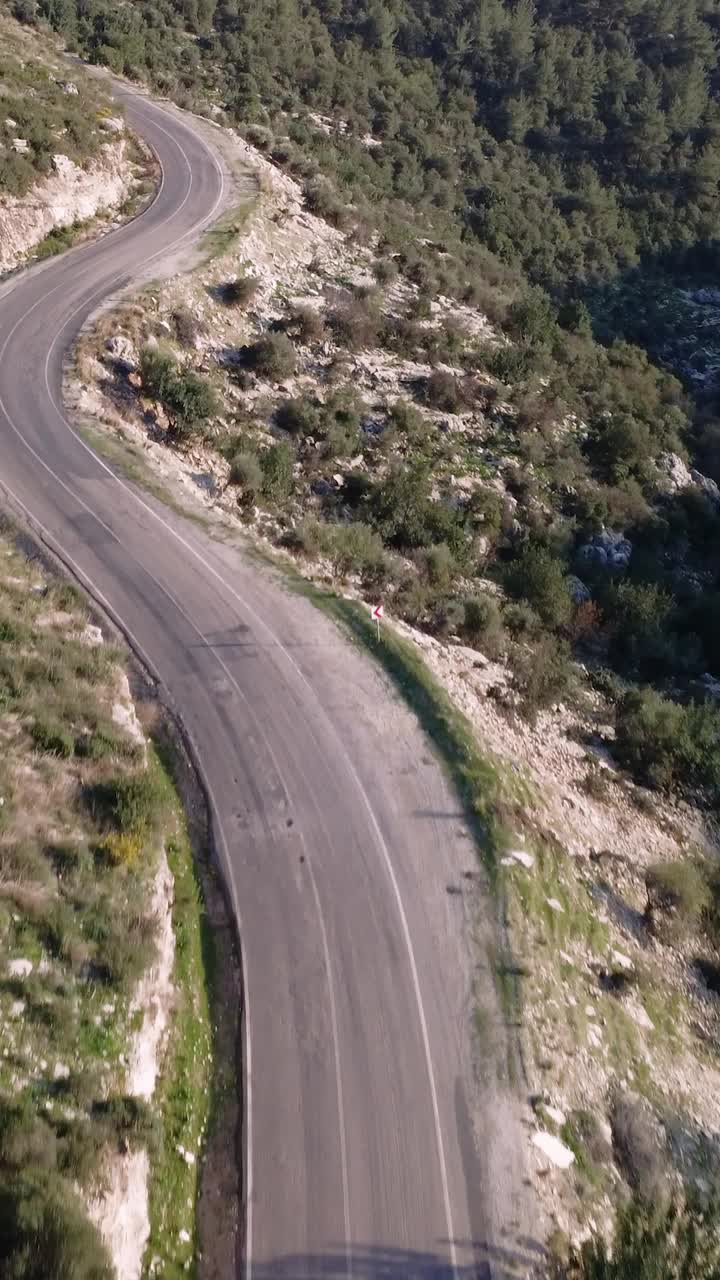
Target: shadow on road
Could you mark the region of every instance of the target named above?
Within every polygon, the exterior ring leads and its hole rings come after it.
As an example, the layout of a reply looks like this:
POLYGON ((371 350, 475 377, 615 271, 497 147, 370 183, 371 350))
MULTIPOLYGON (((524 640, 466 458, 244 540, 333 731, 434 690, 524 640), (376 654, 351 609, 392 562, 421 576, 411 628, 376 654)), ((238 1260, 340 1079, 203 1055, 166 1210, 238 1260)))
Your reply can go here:
MULTIPOLYGON (((477 1241, 457 1242, 458 1265, 454 1271, 444 1248, 443 1253, 410 1251, 379 1246, 352 1246, 352 1275, 355 1280, 518 1280, 529 1275, 542 1261, 544 1250, 538 1243, 522 1238, 507 1248, 487 1245, 477 1241)), ((321 1255, 298 1254, 279 1256, 266 1263, 254 1263, 252 1270, 253 1280, 348 1280, 348 1260, 344 1246, 338 1246, 335 1250, 321 1255)))

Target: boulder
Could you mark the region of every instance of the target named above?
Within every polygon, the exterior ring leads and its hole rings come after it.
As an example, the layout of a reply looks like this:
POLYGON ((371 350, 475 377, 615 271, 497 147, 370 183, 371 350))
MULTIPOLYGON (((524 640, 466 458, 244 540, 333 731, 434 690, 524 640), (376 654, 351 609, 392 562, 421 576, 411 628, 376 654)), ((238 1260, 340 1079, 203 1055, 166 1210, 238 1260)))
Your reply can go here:
POLYGON ((107 352, 114 362, 129 372, 136 370, 139 362, 138 353, 131 339, 124 335, 118 334, 107 339, 105 345, 107 352))
POLYGON ((621 533, 607 530, 603 530, 588 542, 580 547, 578 553, 579 558, 583 561, 617 569, 627 568, 632 554, 632 543, 621 533))
POLYGON ((720 506, 720 489, 715 481, 692 468, 690 472, 692 483, 699 487, 708 499, 716 505, 720 506))
POLYGON ((661 455, 658 459, 658 468, 661 473, 663 486, 668 492, 674 493, 686 488, 692 484, 692 473, 684 461, 677 453, 669 452, 661 455))
POLYGON ((569 589, 571 598, 575 604, 583 604, 591 598, 591 591, 581 579, 573 575, 569 575, 566 581, 569 589))

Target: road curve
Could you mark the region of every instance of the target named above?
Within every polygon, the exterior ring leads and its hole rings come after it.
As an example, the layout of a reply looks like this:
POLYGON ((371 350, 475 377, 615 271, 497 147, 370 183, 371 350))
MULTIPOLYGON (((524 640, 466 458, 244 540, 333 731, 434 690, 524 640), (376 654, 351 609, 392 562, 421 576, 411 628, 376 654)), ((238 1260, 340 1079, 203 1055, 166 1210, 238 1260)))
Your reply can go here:
POLYGON ((74 433, 61 412, 62 361, 83 323, 109 293, 194 237, 221 204, 222 168, 190 121, 130 92, 123 95, 130 124, 152 145, 162 163, 163 183, 154 205, 136 221, 15 281, 0 302, 0 422, 3 486, 123 628, 178 708, 210 791, 217 842, 238 916, 247 991, 244 1153, 246 1244, 237 1272, 248 1280, 312 1280, 316 1277, 472 1277, 485 1274, 487 1250, 514 1191, 498 1174, 496 1116, 482 1121, 469 1054, 472 1007, 465 898, 449 892, 474 859, 452 793, 411 715, 392 696, 371 664, 346 646, 326 619, 240 555, 117 477, 74 433))

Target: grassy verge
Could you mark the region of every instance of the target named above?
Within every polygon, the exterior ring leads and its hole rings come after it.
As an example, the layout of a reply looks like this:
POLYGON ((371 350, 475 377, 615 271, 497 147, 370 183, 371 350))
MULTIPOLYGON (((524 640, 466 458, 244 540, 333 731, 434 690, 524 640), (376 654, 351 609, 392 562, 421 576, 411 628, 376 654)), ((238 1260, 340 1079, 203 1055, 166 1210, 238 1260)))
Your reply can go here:
POLYGON ((207 925, 190 842, 180 806, 176 804, 175 831, 166 844, 168 860, 174 881, 173 927, 175 938, 174 984, 176 993, 173 1025, 154 1102, 159 1114, 162 1139, 153 1162, 150 1198, 151 1231, 146 1252, 145 1275, 160 1275, 166 1280, 195 1275, 196 1242, 195 1211, 199 1188, 200 1153, 210 1111, 211 1097, 208 1085, 212 1078, 212 1036, 208 987, 209 974, 204 961, 213 948, 213 939, 207 925))
POLYGON ((66 226, 59 226, 52 229, 45 238, 33 246, 28 252, 28 258, 42 260, 61 254, 79 242, 96 223, 96 219, 89 219, 84 221, 78 220, 66 226))
POLYGON ((416 648, 387 626, 382 627, 379 640, 375 626, 369 618, 367 607, 321 590, 304 580, 298 579, 299 589, 348 633, 355 642, 364 646, 381 665, 403 698, 416 714, 422 727, 434 744, 445 767, 460 796, 478 842, 478 847, 491 884, 496 887, 498 880, 498 858, 511 839, 511 824, 519 815, 519 808, 510 796, 496 766, 480 750, 468 720, 454 705, 445 691, 433 677, 416 648))
POLYGON ((248 196, 214 223, 205 233, 199 246, 203 267, 215 259, 229 252, 245 229, 257 203, 257 196, 248 196))

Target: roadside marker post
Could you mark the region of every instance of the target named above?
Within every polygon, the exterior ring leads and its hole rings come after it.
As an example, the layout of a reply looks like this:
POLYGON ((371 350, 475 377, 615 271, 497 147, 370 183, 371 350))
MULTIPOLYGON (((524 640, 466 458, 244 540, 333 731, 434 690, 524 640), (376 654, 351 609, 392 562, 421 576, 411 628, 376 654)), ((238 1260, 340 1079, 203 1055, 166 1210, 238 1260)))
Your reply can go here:
POLYGON ((375 606, 371 606, 371 618, 376 621, 377 631, 377 638, 379 643, 380 637, 380 622, 384 616, 384 607, 381 603, 375 606))

